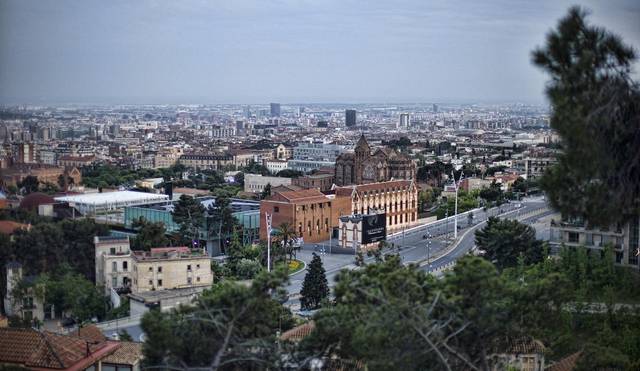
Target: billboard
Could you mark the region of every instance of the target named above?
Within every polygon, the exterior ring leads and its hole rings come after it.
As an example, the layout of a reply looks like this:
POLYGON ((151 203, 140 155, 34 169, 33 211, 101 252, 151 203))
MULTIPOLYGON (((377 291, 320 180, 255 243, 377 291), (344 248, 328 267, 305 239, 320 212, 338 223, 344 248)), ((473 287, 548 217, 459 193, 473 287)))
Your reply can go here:
POLYGON ((386 213, 382 213, 376 214, 363 215, 362 228, 362 244, 367 244, 376 242, 381 241, 386 239, 386 213))

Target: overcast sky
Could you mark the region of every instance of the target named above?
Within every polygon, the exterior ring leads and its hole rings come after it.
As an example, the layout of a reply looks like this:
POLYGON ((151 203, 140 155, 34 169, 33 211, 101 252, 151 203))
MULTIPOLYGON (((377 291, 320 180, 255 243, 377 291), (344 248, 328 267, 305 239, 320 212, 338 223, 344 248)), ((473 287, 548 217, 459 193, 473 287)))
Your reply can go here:
POLYGON ((551 0, 454 1, 446 0, 357 1, 351 0, 209 0, 95 0, 0 0, 0 103, 177 103, 360 102, 544 102, 543 91, 545 76, 530 64, 530 50, 543 43, 545 35, 572 4, 581 4, 592 10, 591 22, 612 29, 638 50, 640 46, 640 0, 575 1, 551 0))

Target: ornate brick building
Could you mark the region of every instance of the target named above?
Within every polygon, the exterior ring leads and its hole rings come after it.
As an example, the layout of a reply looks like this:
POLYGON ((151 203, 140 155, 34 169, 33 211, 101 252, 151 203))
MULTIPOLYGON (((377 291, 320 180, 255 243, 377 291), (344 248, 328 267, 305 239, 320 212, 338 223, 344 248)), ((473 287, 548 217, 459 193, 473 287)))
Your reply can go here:
MULTIPOLYGON (((336 200, 347 196, 351 201, 351 208, 350 212, 353 214, 370 214, 376 212, 385 212, 387 219, 387 231, 393 231, 412 226, 417 222, 417 207, 418 191, 415 182, 411 180, 392 180, 394 181, 382 182, 373 184, 345 186, 336 188, 335 193, 336 200)), ((344 212, 340 215, 347 215, 344 212)))
POLYGON ((336 160, 335 171, 335 179, 336 185, 341 186, 356 184, 356 185, 388 181, 392 179, 401 179, 410 180, 415 179, 416 171, 416 166, 414 162, 404 154, 399 153, 393 149, 385 148, 376 149, 373 153, 371 148, 363 135, 359 140, 353 152, 344 153, 338 156, 336 160))

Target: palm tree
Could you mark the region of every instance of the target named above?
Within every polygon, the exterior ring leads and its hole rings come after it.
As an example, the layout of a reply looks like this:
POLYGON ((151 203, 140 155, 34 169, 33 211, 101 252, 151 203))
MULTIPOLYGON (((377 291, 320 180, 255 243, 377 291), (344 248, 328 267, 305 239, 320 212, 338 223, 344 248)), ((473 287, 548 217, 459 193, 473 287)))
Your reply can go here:
POLYGON ((292 258, 293 250, 293 242, 297 235, 296 231, 291 224, 285 222, 280 225, 277 230, 276 235, 277 239, 281 241, 284 250, 285 256, 285 265, 287 262, 286 255, 289 254, 289 260, 293 259, 292 258))

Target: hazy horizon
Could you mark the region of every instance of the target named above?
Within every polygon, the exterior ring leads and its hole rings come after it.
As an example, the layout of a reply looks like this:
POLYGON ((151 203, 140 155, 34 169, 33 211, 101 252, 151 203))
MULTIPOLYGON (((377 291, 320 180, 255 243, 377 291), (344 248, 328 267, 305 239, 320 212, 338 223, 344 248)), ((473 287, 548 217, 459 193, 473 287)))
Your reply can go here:
POLYGON ((340 0, 322 1, 197 1, 164 2, 155 0, 125 1, 68 1, 1 0, 0 8, 0 104, 226 104, 263 104, 386 103, 391 104, 439 102, 453 104, 476 103, 514 103, 545 104, 543 90, 546 77, 530 63, 530 51, 543 44, 547 33, 574 3, 591 9, 590 22, 615 32, 638 51, 640 44, 640 3, 632 0, 602 1, 429 1, 407 0, 391 3, 340 0))

